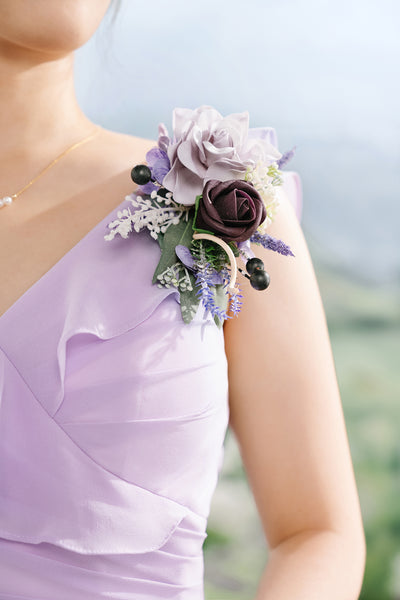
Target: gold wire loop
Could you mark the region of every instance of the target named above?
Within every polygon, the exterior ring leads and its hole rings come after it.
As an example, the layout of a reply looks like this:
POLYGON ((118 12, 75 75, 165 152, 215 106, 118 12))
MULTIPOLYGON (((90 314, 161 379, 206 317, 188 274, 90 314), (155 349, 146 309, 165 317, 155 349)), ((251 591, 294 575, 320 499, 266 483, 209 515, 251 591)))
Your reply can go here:
POLYGON ((203 239, 211 241, 217 244, 223 248, 226 253, 228 257, 230 262, 231 272, 230 279, 228 287, 228 292, 234 295, 240 291, 235 286, 236 281, 237 277, 237 264, 232 250, 226 242, 220 238, 215 235, 202 233, 193 233, 193 239, 198 240, 203 239))

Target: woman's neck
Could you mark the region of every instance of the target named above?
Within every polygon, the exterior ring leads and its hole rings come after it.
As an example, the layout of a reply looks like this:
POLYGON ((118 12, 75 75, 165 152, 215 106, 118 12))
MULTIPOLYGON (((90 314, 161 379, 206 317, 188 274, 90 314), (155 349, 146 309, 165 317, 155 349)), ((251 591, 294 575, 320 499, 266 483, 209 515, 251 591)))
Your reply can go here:
POLYGON ((61 152, 64 148, 92 130, 93 126, 78 105, 75 94, 73 68, 74 54, 70 53, 58 57, 46 55, 0 40, 0 175, 7 173, 7 164, 11 167, 17 161, 21 166, 32 163, 32 155, 36 164, 53 158, 50 154, 61 152))

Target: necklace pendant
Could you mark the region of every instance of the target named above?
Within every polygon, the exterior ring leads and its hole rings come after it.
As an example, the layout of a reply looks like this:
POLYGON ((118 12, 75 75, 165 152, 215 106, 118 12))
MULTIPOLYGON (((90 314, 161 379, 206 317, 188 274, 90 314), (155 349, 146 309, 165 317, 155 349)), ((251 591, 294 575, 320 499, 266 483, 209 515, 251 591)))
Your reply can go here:
POLYGON ((11 205, 13 201, 12 197, 8 196, 4 197, 5 198, 0 199, 0 208, 4 207, 5 206, 11 205))

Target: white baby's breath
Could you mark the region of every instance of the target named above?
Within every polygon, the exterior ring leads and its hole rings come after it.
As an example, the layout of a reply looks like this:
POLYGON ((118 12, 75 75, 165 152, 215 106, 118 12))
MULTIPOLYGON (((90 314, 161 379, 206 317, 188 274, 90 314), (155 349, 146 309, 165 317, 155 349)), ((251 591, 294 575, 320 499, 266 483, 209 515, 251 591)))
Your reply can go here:
POLYGON ((267 217, 258 229, 262 233, 264 233, 269 224, 273 221, 277 212, 280 202, 276 187, 282 184, 282 181, 277 164, 267 165, 259 161, 253 169, 248 169, 245 176, 245 180, 253 184, 263 200, 267 213, 267 217))
MULTIPOLYGON (((124 209, 117 212, 118 219, 113 221, 108 224, 108 228, 111 230, 110 233, 105 235, 104 238, 107 242, 108 241, 112 240, 118 233, 122 238, 126 239, 132 230, 132 221, 131 219, 132 215, 129 209, 124 209)), ((125 199, 130 199, 130 196, 126 196, 125 199)))
POLYGON ((148 229, 152 237, 157 241, 159 233, 164 234, 171 225, 177 225, 181 217, 185 216, 187 220, 188 212, 190 207, 177 204, 172 198, 172 194, 168 192, 165 198, 157 195, 157 191, 153 191, 150 197, 143 197, 134 193, 125 197, 125 200, 130 201, 134 209, 133 213, 129 207, 117 212, 117 219, 108 224, 111 233, 105 235, 104 239, 108 241, 113 239, 117 234, 126 239, 131 231, 140 232, 144 227, 148 229))

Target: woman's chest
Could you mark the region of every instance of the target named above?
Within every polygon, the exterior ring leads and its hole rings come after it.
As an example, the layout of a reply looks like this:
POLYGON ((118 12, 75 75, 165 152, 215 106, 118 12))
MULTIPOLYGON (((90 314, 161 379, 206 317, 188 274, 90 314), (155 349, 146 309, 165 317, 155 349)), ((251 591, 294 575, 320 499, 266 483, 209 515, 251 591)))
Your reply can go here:
POLYGON ((6 215, 1 224, 0 233, 2 241, 2 251, 0 255, 0 274, 2 282, 0 290, 0 314, 2 315, 36 282, 60 260, 68 251, 85 233, 84 226, 77 228, 59 215, 52 216, 44 215, 39 218, 18 223, 8 227, 6 219, 10 215, 6 215), (66 224, 60 226, 61 221, 66 224))
POLYGON ((0 253, 0 275, 2 283, 0 290, 0 318, 20 298, 61 260, 107 215, 111 213, 128 191, 125 180, 120 189, 108 190, 106 186, 101 193, 95 193, 92 189, 86 192, 64 200, 54 201, 54 196, 41 198, 41 209, 34 211, 17 206, 18 198, 12 206, 1 209, 0 216, 0 236, 3 244, 0 253))

